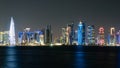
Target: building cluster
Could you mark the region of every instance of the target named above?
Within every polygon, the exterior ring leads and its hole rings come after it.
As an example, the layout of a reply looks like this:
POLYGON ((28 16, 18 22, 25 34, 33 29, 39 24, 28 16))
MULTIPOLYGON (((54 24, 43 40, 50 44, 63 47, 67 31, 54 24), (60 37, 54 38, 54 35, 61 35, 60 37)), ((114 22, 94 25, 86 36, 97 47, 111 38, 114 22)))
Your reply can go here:
POLYGON ((0 32, 0 45, 91 45, 89 46, 93 45, 112 46, 120 46, 120 30, 117 32, 116 32, 114 27, 111 27, 107 36, 107 39, 105 36, 105 31, 104 27, 99 27, 99 28, 97 31, 99 32, 95 33, 95 26, 93 25, 87 25, 83 22, 80 21, 80 22, 77 27, 77 29, 75 29, 74 23, 70 24, 69 23, 66 27, 62 28, 61 35, 58 39, 53 40, 53 36, 52 32, 51 25, 47 25, 45 29, 35 31, 31 31, 30 28, 25 28, 22 32, 18 32, 18 36, 19 37, 15 38, 15 30, 14 21, 12 17, 11 18, 10 27, 9 31, 6 31, 0 32))
POLYGON ((31 33, 30 28, 26 28, 25 27, 24 32, 19 32, 18 35, 18 45, 47 45, 52 44, 52 38, 51 25, 47 25, 47 27, 45 29, 37 31, 32 32, 31 33))
POLYGON ((95 33, 95 26, 93 25, 89 25, 87 26, 84 22, 80 22, 78 25, 78 27, 76 31, 73 27, 74 27, 74 24, 71 24, 67 26, 64 28, 62 28, 62 35, 60 39, 60 43, 64 45, 97 45, 112 46, 119 46, 120 44, 120 31, 116 32, 114 27, 111 27, 109 32, 107 36, 107 38, 105 38, 105 31, 104 27, 99 27, 98 31, 97 29, 98 33, 95 33))

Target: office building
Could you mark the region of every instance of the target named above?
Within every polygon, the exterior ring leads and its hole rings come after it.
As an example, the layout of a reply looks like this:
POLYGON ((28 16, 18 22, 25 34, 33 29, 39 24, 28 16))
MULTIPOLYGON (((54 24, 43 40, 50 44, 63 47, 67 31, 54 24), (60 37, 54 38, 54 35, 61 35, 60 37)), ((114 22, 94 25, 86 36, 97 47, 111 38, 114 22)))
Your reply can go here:
POLYGON ((116 42, 116 36, 115 29, 116 28, 112 27, 110 29, 110 44, 108 44, 114 46, 116 42))
POLYGON ((95 44, 95 29, 94 25, 91 25, 87 27, 87 43, 90 44, 95 44))
POLYGON ((51 44, 52 42, 52 34, 51 29, 51 25, 47 25, 46 29, 45 30, 45 35, 44 39, 45 37, 44 41, 45 39, 45 44, 51 44))
POLYGON ((78 24, 78 45, 85 45, 85 23, 81 22, 78 24))
POLYGON ((105 43, 104 33, 104 29, 105 28, 101 27, 99 29, 98 41, 98 45, 104 45, 105 43))

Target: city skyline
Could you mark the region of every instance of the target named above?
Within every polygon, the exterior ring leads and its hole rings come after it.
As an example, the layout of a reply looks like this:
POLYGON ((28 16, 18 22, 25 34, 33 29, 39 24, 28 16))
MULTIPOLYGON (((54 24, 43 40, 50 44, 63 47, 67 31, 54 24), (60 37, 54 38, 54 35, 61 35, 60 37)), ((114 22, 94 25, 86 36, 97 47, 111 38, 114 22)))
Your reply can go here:
POLYGON ((22 31, 18 31, 20 32, 16 33, 17 35, 15 35, 15 29, 16 28, 18 27, 15 27, 13 18, 12 16, 11 19, 9 28, 11 29, 8 30, 0 31, 0 44, 6 45, 10 44, 11 45, 17 45, 15 44, 20 45, 92 45, 90 44, 95 45, 111 45, 116 46, 120 45, 120 29, 118 32, 115 27, 110 27, 107 33, 107 35, 105 35, 105 28, 102 26, 97 28, 100 28, 96 30, 95 27, 97 25, 88 25, 84 22, 80 21, 76 27, 74 24, 74 23, 69 24, 68 23, 66 27, 62 28, 60 28, 61 30, 61 36, 58 36, 54 38, 54 34, 52 33, 54 33, 51 28, 52 28, 50 24, 46 25, 46 27, 42 28, 43 29, 31 31, 31 28, 27 28, 27 27, 22 31), (15 36, 17 37, 15 39, 15 36), (14 40, 16 39, 17 39, 18 40, 14 40), (76 28, 78 29, 75 29, 76 28), (95 32, 96 31, 98 32, 95 32), (60 44, 57 44, 58 43, 60 44))
MULTIPOLYGON (((119 21, 120 16, 119 11, 120 13, 120 7, 119 9, 120 3, 118 0, 113 1, 101 0, 94 0, 90 1, 86 0, 68 0, 70 1, 62 0, 57 0, 59 1, 53 0, 49 1, 49 0, 13 0, 9 1, 7 0, 3 0, 1 1, 0 2, 0 11, 1 9, 0 16, 0 30, 8 30, 10 18, 12 16, 14 17, 15 25, 17 28, 16 27, 16 32, 20 31, 24 31, 22 30, 27 27, 30 28, 31 28, 32 31, 37 30, 38 30, 45 27, 47 24, 51 24, 52 27, 55 27, 53 28, 52 29, 54 33, 54 37, 56 35, 60 36, 61 29, 59 28, 65 27, 67 24, 72 23, 74 22, 76 26, 77 26, 80 20, 86 21, 85 22, 86 24, 91 25, 96 25, 95 29, 97 29, 101 26, 103 26, 107 29, 104 30, 108 30, 111 27, 116 27, 117 32, 119 29, 119 25, 120 19, 119 21)), ((104 32, 107 33, 108 31, 104 32)))

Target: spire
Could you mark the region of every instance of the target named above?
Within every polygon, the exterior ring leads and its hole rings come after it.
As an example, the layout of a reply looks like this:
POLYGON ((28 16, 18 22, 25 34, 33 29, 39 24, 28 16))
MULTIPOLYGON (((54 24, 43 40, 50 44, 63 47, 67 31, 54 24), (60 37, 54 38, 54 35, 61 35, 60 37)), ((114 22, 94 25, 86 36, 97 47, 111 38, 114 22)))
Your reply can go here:
POLYGON ((10 45, 15 45, 16 44, 15 41, 15 30, 13 17, 11 17, 10 25, 9 36, 10 45))

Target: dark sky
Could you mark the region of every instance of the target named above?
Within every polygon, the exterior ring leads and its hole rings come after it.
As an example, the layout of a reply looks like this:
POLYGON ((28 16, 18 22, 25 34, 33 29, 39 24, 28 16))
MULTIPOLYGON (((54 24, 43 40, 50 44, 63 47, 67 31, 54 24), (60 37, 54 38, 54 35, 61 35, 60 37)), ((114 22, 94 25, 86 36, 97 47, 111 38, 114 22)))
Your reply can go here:
POLYGON ((113 26, 117 28, 117 30, 120 29, 120 2, 116 0, 0 0, 0 30, 7 30, 9 29, 10 21, 10 17, 12 16, 14 17, 16 32, 21 31, 26 27, 30 27, 32 31, 40 29, 44 27, 48 24, 50 24, 52 25, 52 29, 54 34, 59 34, 60 36, 60 31, 62 27, 64 27, 68 24, 72 23, 74 21, 75 25, 76 23, 76 27, 80 20, 84 20, 85 21, 87 25, 96 25, 96 31, 99 26, 104 26, 107 33, 109 27, 113 26))

